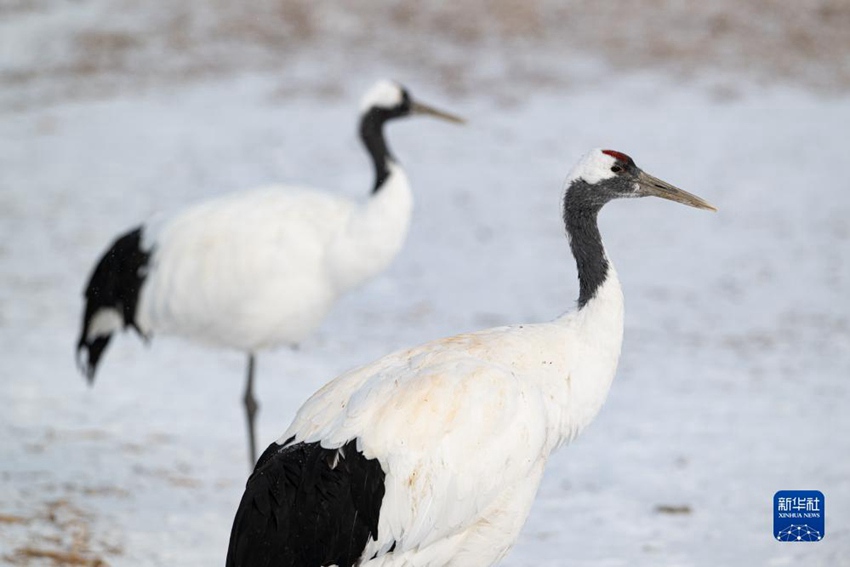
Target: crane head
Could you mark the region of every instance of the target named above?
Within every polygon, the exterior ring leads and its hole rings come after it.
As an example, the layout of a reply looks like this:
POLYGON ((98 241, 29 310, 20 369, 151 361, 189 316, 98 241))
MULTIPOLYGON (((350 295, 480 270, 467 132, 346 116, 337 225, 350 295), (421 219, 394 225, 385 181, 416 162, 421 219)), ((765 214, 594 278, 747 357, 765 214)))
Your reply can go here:
POLYGON ((574 198, 587 201, 598 206, 616 198, 632 198, 654 196, 702 209, 716 211, 715 207, 699 197, 674 186, 641 170, 628 155, 618 151, 606 149, 595 149, 583 157, 573 169, 567 180, 568 194, 572 191, 574 198))
POLYGON ((460 124, 466 123, 464 119, 460 117, 414 100, 410 95, 409 91, 401 85, 393 81, 387 80, 381 80, 371 87, 364 96, 361 102, 361 114, 365 115, 373 111, 385 114, 386 119, 415 115, 425 115, 460 124))

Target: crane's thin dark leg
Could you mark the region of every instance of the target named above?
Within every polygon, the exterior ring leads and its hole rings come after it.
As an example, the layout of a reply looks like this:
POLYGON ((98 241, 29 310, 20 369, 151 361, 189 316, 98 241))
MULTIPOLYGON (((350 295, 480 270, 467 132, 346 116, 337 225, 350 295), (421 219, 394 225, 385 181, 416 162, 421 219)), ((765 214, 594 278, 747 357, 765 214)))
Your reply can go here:
POLYGON ((248 358, 247 384, 243 400, 244 400, 247 421, 249 442, 249 457, 250 461, 249 466, 253 469, 256 462, 255 422, 255 417, 259 407, 258 403, 253 394, 253 389, 255 362, 255 358, 252 352, 248 358))

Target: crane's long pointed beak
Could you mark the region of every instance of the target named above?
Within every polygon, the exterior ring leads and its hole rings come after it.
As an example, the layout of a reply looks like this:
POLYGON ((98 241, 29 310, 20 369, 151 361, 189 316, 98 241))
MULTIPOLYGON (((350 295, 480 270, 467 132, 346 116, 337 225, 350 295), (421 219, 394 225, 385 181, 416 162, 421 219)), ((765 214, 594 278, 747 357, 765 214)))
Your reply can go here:
POLYGON ((673 201, 697 208, 717 212, 716 207, 699 197, 676 187, 664 181, 642 171, 637 175, 637 182, 640 186, 644 195, 654 196, 673 201))
POLYGON ((465 124, 466 120, 458 116, 412 100, 411 105, 411 114, 420 114, 427 115, 457 124, 465 124))

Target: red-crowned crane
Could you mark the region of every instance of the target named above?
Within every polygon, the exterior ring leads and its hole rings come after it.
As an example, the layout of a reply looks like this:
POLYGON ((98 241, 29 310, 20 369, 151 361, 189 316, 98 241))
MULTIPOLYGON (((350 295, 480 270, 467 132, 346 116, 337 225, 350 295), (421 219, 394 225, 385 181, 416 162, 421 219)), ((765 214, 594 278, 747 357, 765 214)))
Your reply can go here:
POLYGON ((337 377, 313 395, 301 408, 286 433, 263 453, 247 485, 233 524, 227 559, 227 567, 386 567, 489 566, 500 560, 511 549, 529 512, 550 453, 579 434, 592 421, 605 400, 617 367, 623 331, 623 296, 615 270, 604 249, 597 224, 597 215, 605 203, 618 198, 656 196, 703 209, 715 210, 703 200, 644 172, 625 153, 597 149, 582 158, 568 178, 562 211, 579 278, 578 309, 547 323, 506 326, 446 338, 394 353, 337 377))
POLYGON ((247 380, 244 398, 247 420, 251 466, 256 462, 255 417, 258 407, 253 391, 255 353, 264 349, 296 344, 316 330, 338 297, 383 271, 400 250, 407 235, 412 209, 412 193, 405 173, 388 148, 382 129, 389 120, 414 115, 429 115, 460 124, 462 119, 413 100, 406 89, 391 81, 380 81, 367 92, 361 105, 360 136, 374 163, 375 180, 369 200, 359 202, 325 192, 298 187, 272 186, 228 195, 192 206, 173 215, 144 224, 119 237, 98 261, 85 289, 85 308, 77 347, 78 363, 91 384, 99 362, 114 332, 131 327, 145 338, 157 333, 177 335, 215 346, 239 350, 248 353, 247 380))

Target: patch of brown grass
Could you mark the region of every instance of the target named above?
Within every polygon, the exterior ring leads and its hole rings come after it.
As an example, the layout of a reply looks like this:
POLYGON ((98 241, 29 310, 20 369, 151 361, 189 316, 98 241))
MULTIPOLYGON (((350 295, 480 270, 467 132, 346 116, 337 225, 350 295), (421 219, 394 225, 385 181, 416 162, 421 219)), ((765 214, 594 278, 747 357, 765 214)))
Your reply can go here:
POLYGON ((17 564, 24 565, 28 561, 32 559, 50 559, 55 565, 66 566, 71 566, 76 565, 88 567, 105 567, 109 565, 99 557, 91 558, 77 553, 34 548, 30 547, 25 547, 16 550, 13 560, 17 564), (18 558, 16 562, 14 558, 18 558))
MULTIPOLYGON (((28 518, 17 516, 0 516, 9 524, 28 524, 28 542, 14 549, 12 553, 2 557, 8 564, 25 566, 33 564, 42 565, 46 559, 56 566, 69 566, 104 567, 109 565, 100 554, 94 550, 93 539, 90 525, 93 519, 91 515, 66 499, 56 499, 43 503, 41 508, 28 518)), ((114 546, 105 546, 99 543, 97 547, 107 549, 110 554, 119 555, 123 550, 114 546)))
POLYGON ((669 515, 688 515, 692 513, 692 508, 688 505, 657 505, 655 508, 655 512, 657 513, 669 515))
POLYGON ((23 517, 14 515, 0 514, 0 524, 23 524, 28 523, 28 519, 23 517))

